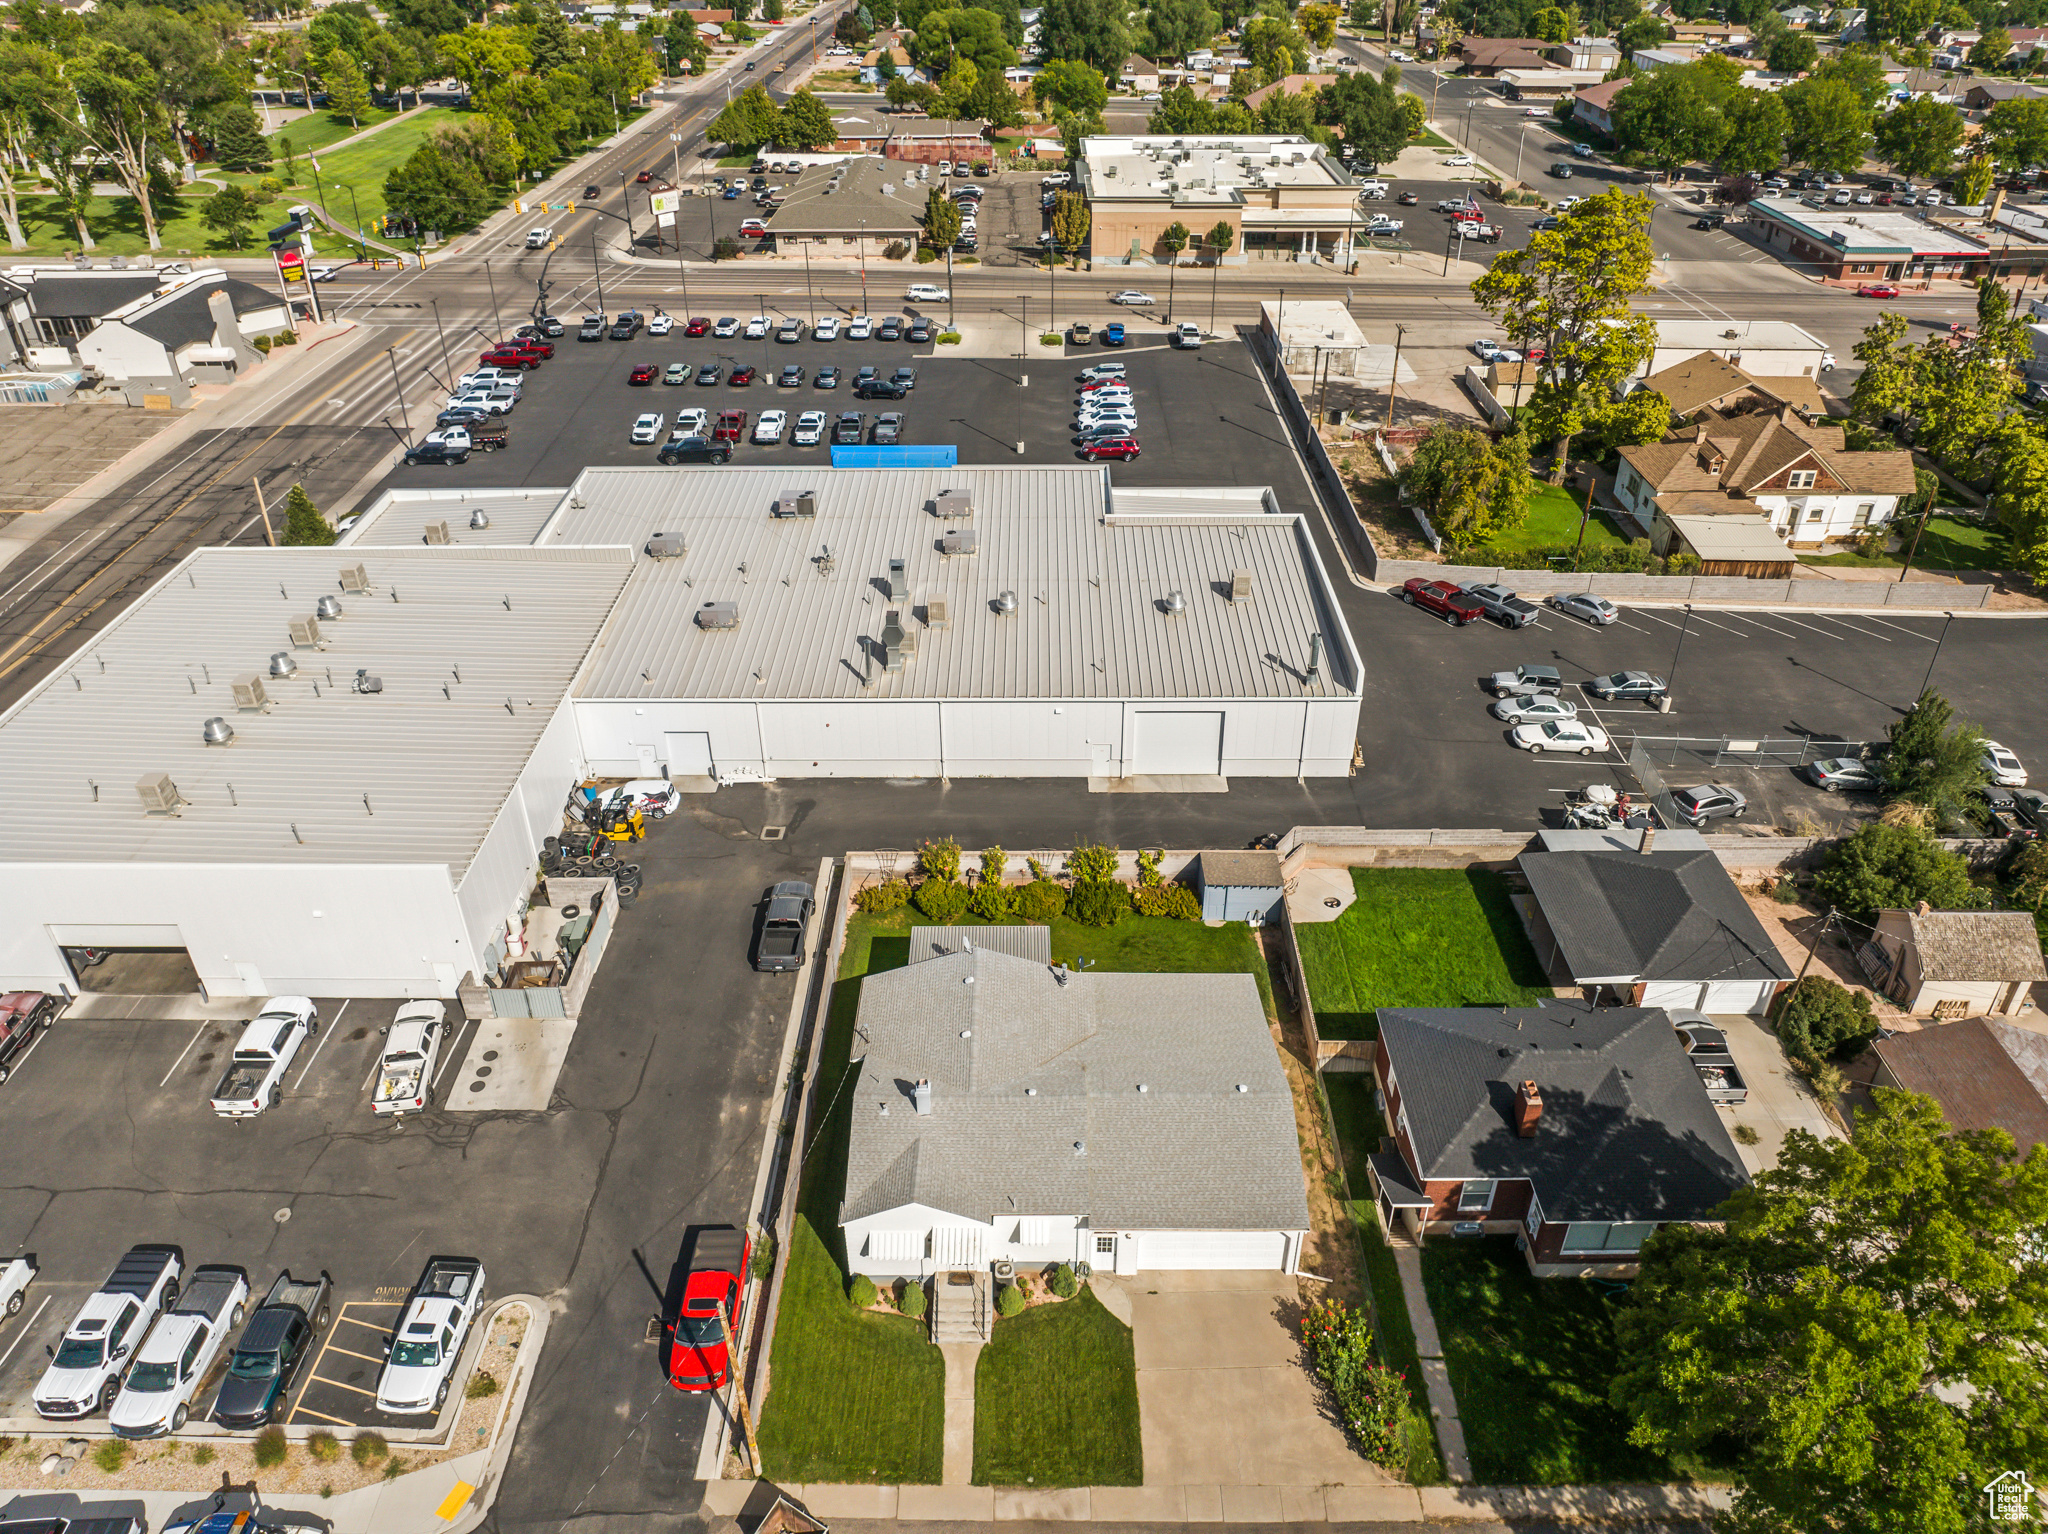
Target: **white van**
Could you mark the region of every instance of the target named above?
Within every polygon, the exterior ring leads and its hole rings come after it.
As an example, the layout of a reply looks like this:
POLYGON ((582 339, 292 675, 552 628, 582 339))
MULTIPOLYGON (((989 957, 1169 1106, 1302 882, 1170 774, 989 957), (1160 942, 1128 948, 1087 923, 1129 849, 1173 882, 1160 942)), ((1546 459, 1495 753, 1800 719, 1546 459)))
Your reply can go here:
POLYGON ((948 290, 930 284, 914 283, 909 286, 905 295, 906 302, 943 303, 951 300, 948 290))

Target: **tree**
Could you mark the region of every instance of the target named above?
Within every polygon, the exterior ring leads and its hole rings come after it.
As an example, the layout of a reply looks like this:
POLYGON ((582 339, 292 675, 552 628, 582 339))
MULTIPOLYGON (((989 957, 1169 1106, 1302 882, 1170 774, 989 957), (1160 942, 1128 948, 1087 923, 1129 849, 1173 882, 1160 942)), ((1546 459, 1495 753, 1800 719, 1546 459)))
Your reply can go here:
POLYGON ((1131 34, 1122 0, 1047 0, 1041 10, 1039 25, 1040 58, 1084 60, 1105 76, 1115 73, 1130 52, 1131 34))
POLYGON ((972 60, 962 56, 956 56, 939 83, 939 110, 946 118, 959 119, 964 115, 966 102, 979 82, 980 72, 972 60))
POLYGON ((436 46, 449 71, 473 95, 480 93, 493 83, 530 68, 533 62, 531 54, 506 28, 474 26, 436 38, 436 46))
POLYGON ((581 58, 573 31, 557 0, 542 0, 529 45, 532 71, 543 76, 558 69, 573 67, 581 58))
POLYGON ((1685 66, 1659 69, 1617 94, 1611 106, 1616 138, 1624 152, 1643 157, 1670 176, 1689 164, 1714 160, 1728 137, 1728 126, 1705 81, 1695 67, 1685 66))
POLYGON ((1173 305, 1174 286, 1180 255, 1190 242, 1191 234, 1185 225, 1176 220, 1163 230, 1159 238, 1159 244, 1167 252, 1169 268, 1169 303, 1167 313, 1169 320, 1175 312, 1173 305))
POLYGON ((1988 202, 1995 178, 1995 168, 1991 156, 1977 153, 1964 161, 1955 183, 1956 199, 1961 206, 1980 207, 1988 202))
POLYGON ((269 144, 263 134, 253 109, 243 103, 236 103, 221 110, 214 119, 212 130, 214 160, 225 170, 247 173, 267 173, 271 167, 269 144))
POLYGON ((1259 106, 1257 115, 1260 132, 1268 134, 1307 136, 1315 123, 1315 110, 1311 96, 1278 89, 1259 106))
MULTIPOLYGON (((194 15, 184 15, 166 6, 131 6, 114 9, 96 20, 95 37, 144 59, 150 68, 160 108, 173 131, 169 151, 181 165, 192 158, 188 140, 198 119, 232 101, 246 102, 246 67, 236 55, 235 39, 241 25, 239 14, 228 14, 216 5, 201 6, 194 15)), ((366 24, 345 14, 345 5, 321 14, 329 26, 366 24)))
MULTIPOLYGON (((1588 199, 1554 230, 1535 232, 1525 249, 1503 253, 1471 287, 1477 302, 1505 328, 1512 346, 1544 345, 1537 386, 1519 417, 1538 442, 1568 439, 1604 408, 1615 387, 1638 372, 1655 347, 1655 321, 1632 312, 1632 303, 1646 293, 1654 251, 1650 238, 1651 199, 1614 190, 1588 199)), ((1561 480, 1564 465, 1561 454, 1555 474, 1561 480)))
POLYGON ((1788 118, 1782 101, 1776 92, 1748 89, 1739 90, 1722 110, 1728 132, 1715 161, 1724 173, 1737 176, 1753 175, 1778 169, 1783 160, 1788 118))
POLYGON ((751 149, 772 141, 781 128, 781 114, 762 85, 750 85, 737 96, 733 97, 707 127, 706 134, 709 139, 737 150, 751 149))
POLYGON ((1031 84, 1041 107, 1056 106, 1072 113, 1088 114, 1101 112, 1107 101, 1107 89, 1102 75, 1086 64, 1065 60, 1053 60, 1045 63, 1031 84))
POLYGON ((405 162, 387 174, 384 199, 391 215, 415 221, 420 229, 450 233, 474 227, 490 210, 492 200, 482 177, 471 164, 446 152, 438 140, 422 144, 405 162))
POLYGON ((1966 859, 1943 848, 1930 834, 1910 826, 1870 822, 1832 848, 1814 884, 1818 893, 1856 923, 1868 929, 1884 909, 1913 909, 1922 899, 1938 910, 1978 910, 1989 904, 1989 894, 1972 883, 1966 859))
POLYGON ((1017 53, 1005 37, 1000 18, 991 11, 975 8, 935 10, 920 21, 912 47, 913 56, 928 69, 945 69, 957 59, 971 60, 978 71, 1000 72, 1017 62, 1017 53))
POLYGON ((808 87, 797 90, 781 109, 779 140, 786 148, 809 150, 828 148, 837 138, 837 130, 829 109, 808 87))
POLYGON ((1638 15, 1622 25, 1617 35, 1617 47, 1625 60, 1638 51, 1655 48, 1674 37, 1673 29, 1661 18, 1649 15, 1638 15))
POLYGON ((835 27, 834 37, 839 42, 853 48, 865 48, 873 34, 872 29, 862 19, 862 12, 857 9, 842 13, 835 27))
POLYGON ((1228 221, 1220 221, 1204 236, 1203 243, 1212 253, 1212 263, 1219 265, 1235 241, 1235 231, 1228 221))
POLYGON ((1570 40, 1576 29, 1575 18, 1571 13, 1557 6, 1546 6, 1535 11, 1530 18, 1530 35, 1552 44, 1560 44, 1570 40))
POLYGON ((1021 101, 1002 74, 992 71, 983 74, 965 98, 963 115, 966 119, 986 122, 992 131, 1018 126, 1024 117, 1021 101))
POLYGON ((1316 48, 1325 50, 1334 45, 1336 25, 1342 15, 1337 6, 1325 3, 1304 4, 1296 13, 1296 21, 1308 41, 1316 48))
POLYGON ((929 190, 924 215, 923 242, 931 249, 942 252, 950 248, 959 237, 963 222, 962 212, 946 194, 942 187, 935 185, 929 190))
POLYGON ((1180 58, 1206 44, 1222 27, 1222 17, 1201 0, 1155 0, 1145 13, 1145 42, 1150 51, 1149 56, 1158 59, 1180 58))
POLYGON ((356 61, 348 53, 336 51, 324 72, 329 94, 329 110, 336 115, 348 117, 352 126, 359 126, 361 117, 369 111, 371 104, 368 83, 356 61))
POLYGON ((1294 71, 1307 57, 1307 41, 1287 20, 1267 15, 1258 15, 1246 22, 1241 36, 1244 54, 1258 70, 1264 83, 1271 83, 1294 71))
POLYGON ((936 109, 939 99, 938 88, 925 80, 914 81, 901 76, 890 79, 885 90, 886 99, 899 109, 912 108, 928 113, 936 109))
POLYGON ((25 250, 28 243, 20 216, 18 176, 39 158, 38 139, 48 136, 51 125, 65 122, 70 93, 61 78, 61 64, 56 54, 46 49, 0 41, 0 207, 12 249, 25 250))
POLYGON ((1081 248, 1088 239, 1092 218, 1086 197, 1076 193, 1062 192, 1057 195, 1052 217, 1052 233, 1058 249, 1067 253, 1070 266, 1077 266, 1081 248))
POLYGON ((783 20, 785 14, 783 0, 764 0, 763 11, 763 19, 771 23, 783 20))
POLYGON ((2003 68, 2014 46, 2011 36, 2004 28, 1994 26, 1982 33, 1980 39, 1969 49, 1968 62, 1974 70, 1991 71, 2003 68))
POLYGON ((1393 161, 1412 137, 1402 103, 1413 99, 1420 106, 1419 98, 1408 97, 1362 70, 1344 74, 1315 95, 1314 104, 1317 120, 1340 128, 1349 151, 1377 163, 1393 161))
POLYGON ((1818 45, 1809 33, 1788 31, 1771 43, 1767 57, 1767 66, 1772 73, 1796 75, 1812 70, 1818 58, 1818 45))
POLYGON ((1974 725, 1955 719, 1953 706, 1940 694, 1931 690, 1923 693, 1913 708, 1888 727, 1891 748, 1880 769, 1889 793, 1940 813, 1953 813, 1989 779, 1982 762, 1986 737, 1974 725))
POLYGON ((77 98, 89 152, 106 161, 136 205, 151 251, 162 249, 152 194, 153 173, 167 155, 172 134, 171 123, 158 98, 156 75, 140 56, 119 47, 101 46, 69 66, 68 73, 77 98))
POLYGON ((1486 432, 1442 422, 1432 426, 1416 447, 1405 478, 1406 489, 1424 509, 1448 547, 1460 553, 1523 525, 1534 484, 1523 437, 1514 434, 1495 442, 1486 432))
POLYGON ((1945 0, 1878 0, 1867 9, 1865 28, 1867 37, 1881 42, 1917 39, 1931 28, 1944 7, 1945 0))
POLYGON ((258 199, 243 187, 231 184, 207 199, 201 213, 201 222, 208 229, 225 236, 234 249, 241 250, 260 206, 258 199))
POLYGON ((2048 441, 2030 426, 2016 432, 2003 455, 1997 483, 1996 513, 2010 540, 2014 567, 2028 575, 2038 587, 2048 585, 2048 441))
POLYGON ((1864 44, 1851 44, 1818 64, 1813 71, 1814 78, 1843 84, 1849 88, 1867 115, 1889 94, 1890 86, 1886 79, 1887 64, 1881 53, 1864 44))
POLYGON ((1868 993, 1851 991, 1824 975, 1810 974, 1796 981, 1778 1000, 1775 1006, 1777 1031, 1788 1056, 1814 1066, 1838 1055, 1852 1056, 1860 1051, 1879 1031, 1868 993))
POLYGON ((1602 406, 1590 414, 1585 429, 1585 443, 1593 454, 1604 459, 1620 447, 1658 442, 1672 429, 1673 413, 1666 397, 1654 389, 1636 388, 1619 401, 1602 406))
POLYGON ((1859 1112, 1853 1142, 1791 1131, 1773 1167, 1721 1206, 1725 1225, 1668 1225, 1645 1246, 1640 1274, 1615 1324, 1620 1358, 1610 1397, 1633 1420, 1632 1441, 1674 1455, 1718 1441, 1737 1450, 1735 1510, 1716 1524, 1746 1531, 1954 1534, 1977 1526, 1978 1489, 2017 1464, 2036 1469, 2048 1397, 2039 1387, 2039 1357, 2048 1340, 2048 1309, 2040 1305, 2040 1248, 2048 1227, 2048 1147, 2036 1146, 2022 1159, 2004 1129, 1950 1131, 1933 1099, 1877 1088, 1873 1109, 1859 1112))
POLYGON ((1792 159, 1818 170, 1847 174, 1856 170, 1871 147, 1869 115, 1854 89, 1841 80, 1814 75, 1782 91, 1788 118, 1787 148, 1792 159))
POLYGON ((1926 180, 1947 173, 1962 139, 1962 120, 1954 105, 1924 95, 1901 103, 1877 118, 1872 128, 1876 156, 1901 175, 1926 180))
POLYGON ((337 531, 319 511, 301 485, 295 483, 288 494, 285 505, 285 528, 284 545, 289 546, 327 546, 336 543, 337 531))
POLYGON ((1996 103, 1986 115, 1978 142, 2004 170, 2018 170, 2048 161, 2048 98, 2016 98, 1996 103))

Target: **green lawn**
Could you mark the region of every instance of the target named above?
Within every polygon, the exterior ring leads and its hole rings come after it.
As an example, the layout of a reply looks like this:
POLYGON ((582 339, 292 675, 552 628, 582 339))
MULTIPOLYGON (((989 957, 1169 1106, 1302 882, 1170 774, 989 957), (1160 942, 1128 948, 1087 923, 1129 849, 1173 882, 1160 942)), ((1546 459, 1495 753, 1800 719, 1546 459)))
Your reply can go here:
POLYGON ((1613 1320, 1616 1287, 1586 1280, 1533 1278, 1510 1237, 1429 1240, 1421 1252, 1425 1287, 1435 1317, 1478 1485, 1560 1485, 1614 1482, 1670 1482, 1693 1470, 1628 1442, 1628 1419, 1608 1403, 1607 1387, 1616 1367, 1613 1320))
MULTIPOLYGON (((1946 571, 2011 569, 2014 563, 2009 538, 2003 529, 1977 520, 1938 512, 1930 518, 1914 556, 1915 568, 1946 571)), ((1868 557, 1851 552, 1799 556, 1801 563, 1823 566, 1862 568, 1901 568, 1904 550, 1868 557)), ((1902 542, 1909 545, 1913 535, 1909 528, 1902 533, 1902 542)))
MULTIPOLYGON (((1511 567, 1541 568, 1544 552, 1572 548, 1578 541, 1583 504, 1560 487, 1540 485, 1530 499, 1525 525, 1471 552, 1466 563, 1496 563, 1511 567), (1519 566, 1519 560, 1534 559, 1533 565, 1519 566)), ((1585 532, 1585 547, 1624 546, 1628 541, 1604 511, 1596 506, 1585 532)))
POLYGON ((315 112, 292 121, 268 136, 273 154, 282 159, 281 138, 289 138, 295 154, 316 153, 329 145, 388 122, 399 115, 397 111, 371 107, 353 125, 347 117, 324 112, 315 112))
POLYGON ((977 1372, 973 1482, 977 1484, 1046 1487, 1143 1484, 1143 1465, 1132 1333, 1085 1288, 1072 1301, 1032 1307, 1016 1317, 996 1320, 992 1338, 980 1356, 977 1372))
POLYGON ((1296 929, 1320 1036, 1334 1039, 1376 1037, 1375 1009, 1382 1007, 1457 1007, 1481 1005, 1529 1005, 1552 994, 1511 902, 1504 875, 1490 870, 1358 868, 1351 871, 1358 899, 1333 923, 1303 923, 1296 929))
POLYGON ((1410 141, 1412 146, 1417 147, 1444 149, 1452 149, 1456 147, 1448 140, 1431 130, 1425 129, 1422 133, 1410 141))
MULTIPOLYGON (((359 212, 365 228, 372 230, 385 211, 384 184, 386 175, 404 161, 440 127, 461 121, 465 114, 446 108, 433 108, 413 114, 360 143, 319 156, 318 180, 303 153, 296 162, 296 181, 301 190, 319 195, 324 190, 327 210, 352 224, 359 212)), ((272 172, 282 178, 283 164, 280 158, 272 172)), ((458 231, 442 231, 451 239, 458 231)))

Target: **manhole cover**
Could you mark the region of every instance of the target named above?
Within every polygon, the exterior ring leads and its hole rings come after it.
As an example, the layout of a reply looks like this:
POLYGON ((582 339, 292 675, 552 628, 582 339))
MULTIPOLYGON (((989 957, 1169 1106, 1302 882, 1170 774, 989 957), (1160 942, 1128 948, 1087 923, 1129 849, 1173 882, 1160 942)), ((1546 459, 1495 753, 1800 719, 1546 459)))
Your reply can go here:
POLYGON ((488 1066, 481 1066, 477 1068, 476 1074, 478 1078, 488 1077, 492 1072, 492 1067, 488 1066))
POLYGON ((785 838, 787 831, 787 826, 778 825, 764 827, 760 834, 760 839, 764 841, 778 841, 785 838))
POLYGON ((486 1061, 493 1061, 498 1058, 499 1052, 495 1050, 488 1050, 483 1053, 482 1058, 486 1061))
POLYGON ((292 1216, 292 1210, 288 1206, 275 1211, 272 1217, 275 1223, 282 1224, 288 1222, 292 1216))
POLYGON ((485 1089, 486 1083, 481 1080, 474 1080, 469 1085, 468 1089, 473 1093, 480 1092, 485 1089))
POLYGON ((1334 909, 1340 907, 1342 903, 1340 899, 1336 897, 1326 897, 1323 902, 1324 907, 1334 909))

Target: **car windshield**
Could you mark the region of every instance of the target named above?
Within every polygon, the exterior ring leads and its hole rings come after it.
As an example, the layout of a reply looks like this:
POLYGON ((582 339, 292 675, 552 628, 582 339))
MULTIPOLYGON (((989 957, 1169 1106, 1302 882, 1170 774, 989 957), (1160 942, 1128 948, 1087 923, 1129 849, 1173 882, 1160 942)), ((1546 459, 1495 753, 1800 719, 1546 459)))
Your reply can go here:
POLYGON ((237 1351, 231 1361, 229 1372, 232 1377, 245 1380, 267 1380, 277 1375, 277 1360, 274 1354, 245 1352, 237 1351))
POLYGON ((175 1363, 138 1363, 128 1374, 127 1388, 138 1393, 160 1393, 172 1390, 177 1382, 177 1372, 175 1363))
POLYGON ((402 1342, 395 1345, 389 1357, 393 1367, 429 1367, 438 1364, 440 1358, 438 1341, 402 1342))
POLYGON ((1542 725, 1543 732, 1548 736, 1555 738, 1565 734, 1572 727, 1560 721, 1554 721, 1542 725))
POLYGON ((103 1338, 66 1338, 59 1347, 55 1356, 55 1367, 59 1369, 84 1369, 97 1367, 104 1361, 105 1343, 103 1338))
POLYGON ((722 1317, 715 1311, 708 1315, 693 1315, 686 1312, 678 1317, 675 1334, 679 1343, 700 1346, 724 1341, 726 1335, 722 1317))
POLYGON ((1822 773, 1831 775, 1856 774, 1862 771, 1861 764, 1846 758, 1836 758, 1823 761, 1817 765, 1822 773))

